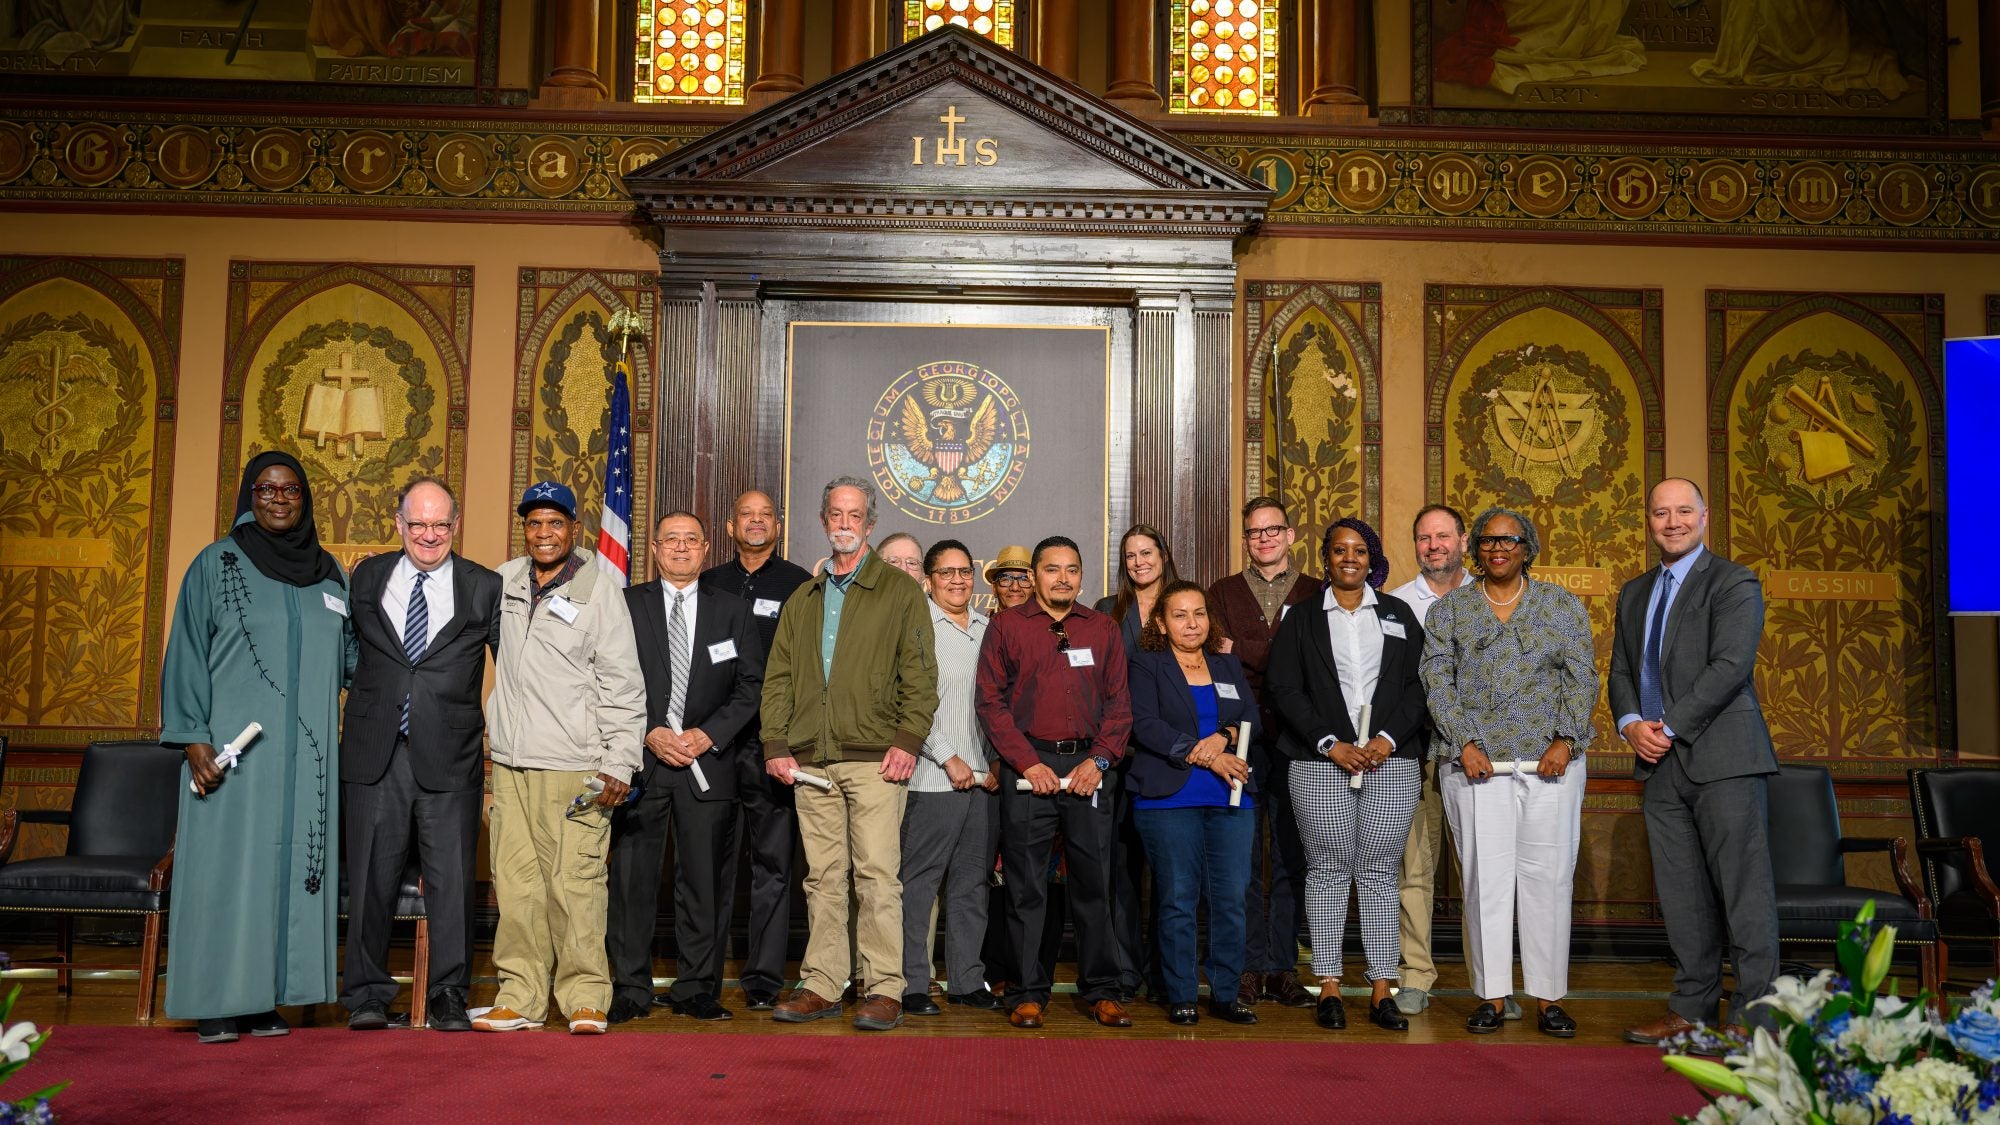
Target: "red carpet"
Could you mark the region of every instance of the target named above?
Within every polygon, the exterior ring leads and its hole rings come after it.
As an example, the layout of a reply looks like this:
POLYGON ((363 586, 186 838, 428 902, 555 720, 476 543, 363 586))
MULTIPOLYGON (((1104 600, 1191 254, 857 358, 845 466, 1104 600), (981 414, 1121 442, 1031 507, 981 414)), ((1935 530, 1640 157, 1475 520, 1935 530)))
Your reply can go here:
POLYGON ((304 1029, 285 1038, 201 1046, 190 1031, 61 1026, 35 1063, 6 1085, 14 1097, 64 1078, 75 1083, 56 1103, 64 1122, 356 1122, 380 1120, 810 1122, 1053 1121, 1457 1122, 1663 1122, 1704 1104, 1688 1084, 1666 1072, 1648 1048, 1474 1044, 1410 1045, 1274 1042, 985 1037, 636 1033, 584 1038, 553 1032, 489 1035, 304 1029))

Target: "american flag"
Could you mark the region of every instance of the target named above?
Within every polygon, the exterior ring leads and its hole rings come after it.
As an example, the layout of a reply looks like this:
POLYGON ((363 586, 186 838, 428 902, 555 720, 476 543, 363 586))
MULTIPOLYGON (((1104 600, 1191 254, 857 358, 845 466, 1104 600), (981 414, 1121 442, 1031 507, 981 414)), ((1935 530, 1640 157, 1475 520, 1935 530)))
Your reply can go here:
POLYGON ((629 585, 632 499, 631 411, 626 364, 622 357, 614 373, 610 409, 608 446, 599 534, 596 553, 597 563, 622 587, 629 585))

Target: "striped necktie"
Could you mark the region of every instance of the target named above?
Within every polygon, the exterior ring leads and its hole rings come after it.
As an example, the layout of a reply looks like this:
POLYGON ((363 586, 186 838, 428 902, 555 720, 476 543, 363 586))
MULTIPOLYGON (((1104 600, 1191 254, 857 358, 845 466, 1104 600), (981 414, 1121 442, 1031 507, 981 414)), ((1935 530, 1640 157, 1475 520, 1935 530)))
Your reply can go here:
MULTIPOLYGON (((424 590, 424 582, 428 574, 419 570, 416 574, 409 599, 403 635, 403 649, 413 668, 421 660, 428 648, 428 608, 424 590)), ((406 737, 409 733, 411 700, 407 693, 402 703, 398 732, 406 737)))
POLYGON ((678 728, 683 724, 687 682, 691 661, 690 640, 684 605, 687 593, 676 591, 669 622, 668 635, 670 654, 671 684, 668 714, 671 722, 678 728))

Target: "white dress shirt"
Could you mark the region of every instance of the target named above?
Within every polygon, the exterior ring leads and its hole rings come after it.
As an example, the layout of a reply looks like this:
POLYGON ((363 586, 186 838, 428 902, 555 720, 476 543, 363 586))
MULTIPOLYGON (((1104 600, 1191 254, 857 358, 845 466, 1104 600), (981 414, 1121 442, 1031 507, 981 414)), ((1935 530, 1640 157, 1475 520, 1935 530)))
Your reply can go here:
MULTIPOLYGON (((677 587, 669 580, 662 578, 660 582, 663 595, 663 637, 671 637, 671 625, 674 613, 674 600, 677 595, 683 596, 682 614, 686 625, 688 650, 688 668, 691 676, 694 665, 694 640, 696 632, 699 578, 689 581, 685 586, 677 587)), ((669 714, 669 721, 677 729, 685 731, 684 714, 669 714)), ((669 669, 672 664, 672 654, 668 653, 669 669)), ((684 684, 682 693, 685 700, 686 688, 684 684)))
POLYGON ((939 706, 908 785, 911 792, 948 792, 953 789, 943 763, 955 755, 976 773, 991 770, 993 754, 976 711, 976 679, 979 654, 990 620, 976 610, 968 609, 968 624, 962 628, 934 600, 929 603, 937 653, 939 706))
MULTIPOLYGON (((1351 612, 1339 604, 1333 587, 1329 585, 1323 593, 1322 606, 1326 614, 1332 651, 1342 695, 1351 721, 1363 745, 1379 732, 1360 731, 1361 707, 1371 702, 1379 676, 1383 646, 1383 637, 1378 610, 1379 601, 1374 588, 1364 585, 1360 604, 1351 612)), ((1393 746, 1395 741, 1382 734, 1393 746)), ((1321 748, 1324 754, 1330 744, 1321 748)))
MULTIPOLYGON (((455 598, 453 586, 453 558, 449 553, 437 568, 428 572, 424 585, 427 619, 426 649, 434 640, 455 613, 455 598)), ((399 640, 403 639, 409 603, 418 569, 405 552, 392 572, 381 601, 384 614, 399 640)))
MULTIPOLYGON (((1428 614, 1432 606, 1442 600, 1443 595, 1436 594, 1420 572, 1417 577, 1392 591, 1391 594, 1408 604, 1418 615, 1420 624, 1428 625, 1428 614)), ((1460 578, 1457 588, 1472 583, 1473 577, 1461 566, 1460 578)))

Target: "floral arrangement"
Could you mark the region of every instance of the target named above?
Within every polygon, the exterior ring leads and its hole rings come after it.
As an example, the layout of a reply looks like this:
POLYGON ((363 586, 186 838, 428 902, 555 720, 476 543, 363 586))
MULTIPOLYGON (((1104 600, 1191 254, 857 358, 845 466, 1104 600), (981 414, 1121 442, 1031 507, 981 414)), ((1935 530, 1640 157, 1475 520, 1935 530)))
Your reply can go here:
POLYGON ((2000 987, 1992 981, 1973 993, 1948 1024, 1932 1010, 1926 992, 1906 1001, 1898 998, 1896 982, 1889 981, 1886 995, 1878 995, 1891 965, 1895 928, 1873 926, 1874 905, 1871 900, 1852 923, 1843 923, 1835 954, 1840 971, 1823 970, 1808 981, 1786 975, 1775 982, 1773 992, 1749 1005, 1767 1008, 1771 1026, 1758 1026, 1746 1035, 1703 1031, 1674 1044, 1664 1063, 1699 1086, 1711 1103, 1693 1118, 1676 1117, 1684 1125, 1933 1125, 1964 1122, 2000 1125, 2000 987), (1688 1051, 1724 1055, 1721 1062, 1693 1057, 1688 1051))
MULTIPOLYGON (((51 1031, 39 1031, 33 1023, 26 1021, 10 1025, 5 1022, 20 992, 17 984, 0 1003, 0 1084, 28 1064, 49 1038, 51 1031)), ((0 1101, 0 1125, 44 1125, 55 1120, 51 1100, 70 1084, 66 1082, 43 1088, 17 1101, 0 1101)))

